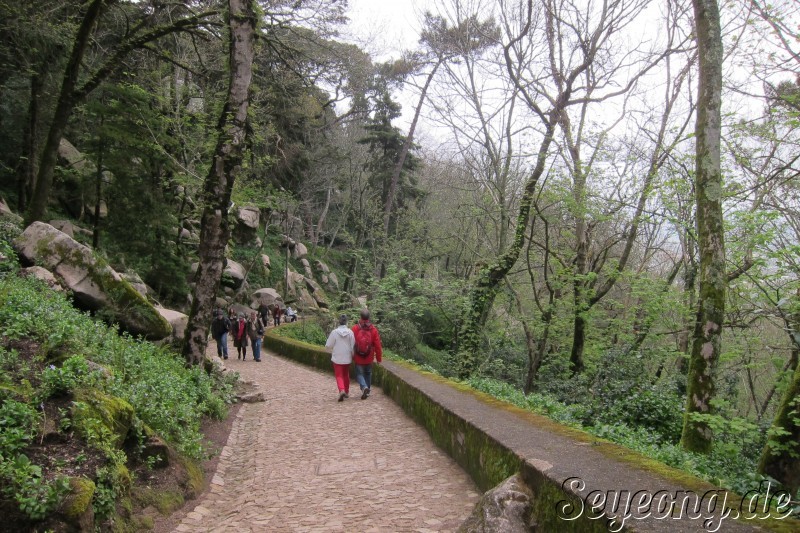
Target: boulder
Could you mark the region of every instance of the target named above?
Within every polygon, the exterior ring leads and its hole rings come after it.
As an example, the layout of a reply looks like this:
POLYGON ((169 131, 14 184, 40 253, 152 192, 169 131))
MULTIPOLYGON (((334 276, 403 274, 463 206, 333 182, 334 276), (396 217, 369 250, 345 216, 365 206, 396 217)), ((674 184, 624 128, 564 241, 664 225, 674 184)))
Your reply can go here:
POLYGON ((261 254, 261 262, 264 269, 268 272, 271 270, 271 262, 269 256, 265 254, 261 254))
POLYGON ((496 487, 486 492, 476 505, 470 517, 459 527, 458 532, 481 533, 499 532, 510 533, 527 533, 531 531, 531 515, 533 499, 533 493, 518 474, 507 479, 496 487))
POLYGON ((290 237, 296 240, 302 239, 304 235, 304 226, 302 221, 299 217, 293 216, 289 216, 287 220, 288 233, 290 237))
POLYGON ((56 278, 51 272, 44 268, 39 266, 32 266, 21 270, 23 275, 36 278, 44 282, 53 290, 60 292, 64 290, 58 282, 56 278))
MULTIPOLYGON (((91 201, 87 201, 84 206, 84 212, 92 219, 94 218, 95 208, 95 204, 93 200, 91 201)), ((103 200, 101 200, 98 214, 100 220, 106 219, 108 215, 108 208, 107 203, 103 200)))
POLYGON ((64 498, 60 506, 58 514, 64 517, 64 521, 76 531, 95 531, 95 519, 92 504, 93 496, 97 487, 94 482, 84 477, 72 477, 68 479, 69 487, 69 492, 64 498))
POLYGON ((171 325, 172 329, 171 342, 179 342, 183 341, 186 327, 188 323, 188 315, 185 314, 178 311, 160 307, 156 307, 156 309, 163 318, 171 325))
POLYGON ((328 274, 328 281, 324 282, 329 290, 336 292, 339 290, 339 282, 337 276, 333 271, 328 274))
POLYGON ((74 392, 75 400, 72 405, 71 419, 76 430, 86 439, 89 435, 93 438, 100 434, 105 434, 108 442, 104 443, 121 450, 133 422, 134 410, 130 403, 121 398, 105 394, 96 389, 82 389, 74 392), (96 427, 98 423, 102 425, 103 431, 96 427))
POLYGON ((22 218, 15 214, 9 207, 4 198, 0 198, 0 214, 4 218, 15 218, 21 221, 22 218))
POLYGON ((261 309, 262 307, 273 308, 275 304, 281 305, 282 309, 285 305, 281 296, 274 288, 260 288, 252 294, 252 299, 251 308, 257 309, 261 309))
POLYGON ((321 287, 312 279, 308 278, 305 278, 305 284, 316 304, 319 308, 328 309, 329 305, 325 294, 321 287))
POLYGON ((314 262, 314 267, 316 271, 316 272, 326 274, 330 273, 330 269, 329 268, 326 264, 321 261, 318 260, 314 262))
POLYGON ((291 250, 292 249, 296 246, 296 241, 290 237, 286 235, 282 235, 281 242, 281 247, 287 247, 291 250))
POLYGON ((260 222, 260 212, 258 208, 253 206, 244 206, 239 209, 237 216, 237 222, 242 225, 252 230, 257 230, 260 222))
POLYGON ((117 323, 128 332, 154 340, 165 338, 173 332, 170 324, 157 312, 152 304, 100 258, 96 258, 90 249, 49 225, 41 222, 33 222, 14 242, 14 246, 25 262, 39 264, 54 274, 62 286, 72 291, 76 305, 91 311, 102 311, 102 315, 117 323))
POLYGON ((236 218, 236 225, 233 232, 234 239, 240 243, 247 243, 253 241, 256 237, 259 226, 260 214, 258 207, 248 206, 243 206, 237 211, 236 218))
POLYGON ((52 220, 48 223, 52 226, 70 237, 74 237, 75 233, 73 224, 67 220, 52 220))
POLYGON ((287 283, 288 287, 287 292, 290 296, 292 301, 297 301, 297 306, 304 310, 316 309, 318 305, 316 301, 307 287, 305 276, 289 269, 287 283))
POLYGON ((312 278, 313 274, 310 263, 307 259, 303 258, 302 260, 301 258, 301 263, 304 269, 305 276, 308 278, 312 278))
POLYGON ((144 431, 144 440, 140 451, 142 459, 149 462, 156 468, 164 468, 170 465, 170 450, 168 444, 147 425, 143 425, 144 431))
POLYGON ((237 262, 230 259, 227 259, 226 265, 222 277, 222 285, 228 287, 236 289, 240 288, 245 278, 245 268, 237 262))
POLYGON ((93 174, 96 170, 95 165, 89 160, 73 145, 67 140, 62 138, 59 145, 58 152, 59 161, 65 166, 78 172, 85 175, 93 174))
POLYGON ((228 309, 232 309, 237 316, 241 314, 245 316, 245 319, 249 317, 250 313, 253 309, 245 305, 237 303, 233 303, 235 304, 230 305, 228 309))
POLYGON ((127 272, 119 274, 126 281, 140 294, 145 297, 147 296, 150 291, 148 287, 140 277, 139 275, 134 272, 127 272))
POLYGON ((181 228, 179 234, 179 238, 182 240, 191 240, 192 238, 192 232, 189 230, 185 228, 181 228))
POLYGON ((241 395, 237 395, 237 400, 243 403, 255 403, 262 402, 266 401, 263 392, 256 392, 258 393, 245 394, 241 395))
POLYGON ((294 258, 298 259, 302 259, 306 257, 308 253, 307 247, 301 242, 297 241, 293 249, 292 250, 292 254, 294 258))

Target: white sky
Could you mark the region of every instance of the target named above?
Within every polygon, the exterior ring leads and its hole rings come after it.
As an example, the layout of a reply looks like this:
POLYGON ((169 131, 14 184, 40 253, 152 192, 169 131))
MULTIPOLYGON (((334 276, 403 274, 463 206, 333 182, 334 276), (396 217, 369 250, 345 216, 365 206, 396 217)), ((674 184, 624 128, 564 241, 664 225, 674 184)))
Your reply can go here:
POLYGON ((349 0, 348 14, 351 21, 349 29, 356 41, 363 45, 378 60, 384 60, 390 57, 397 57, 402 50, 413 48, 417 45, 419 37, 419 21, 426 7, 432 3, 430 0, 349 0))

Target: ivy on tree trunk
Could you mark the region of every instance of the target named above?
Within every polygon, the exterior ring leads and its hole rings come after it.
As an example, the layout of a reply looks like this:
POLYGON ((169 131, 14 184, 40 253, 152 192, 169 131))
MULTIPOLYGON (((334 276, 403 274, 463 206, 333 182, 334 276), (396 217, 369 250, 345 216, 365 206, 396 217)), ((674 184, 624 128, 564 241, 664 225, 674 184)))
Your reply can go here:
POLYGON ((230 73, 227 97, 217 127, 218 137, 212 163, 205 181, 203 198, 204 208, 202 216, 199 252, 199 265, 196 276, 192 305, 186 330, 183 354, 189 364, 197 365, 205 362, 205 352, 209 325, 211 321, 214 302, 224 268, 224 250, 231 232, 228 220, 228 208, 236 175, 241 171, 246 135, 246 125, 254 50, 254 43, 256 23, 255 0, 229 0, 229 69, 230 73))
POLYGON ((720 163, 721 99, 723 51, 721 36, 719 8, 716 0, 693 0, 699 63, 699 83, 696 126, 696 171, 695 184, 698 244, 700 260, 698 307, 693 335, 687 386, 687 401, 681 440, 682 447, 690 452, 709 453, 712 447, 712 431, 704 421, 695 418, 695 414, 709 414, 712 410, 711 402, 715 394, 715 368, 720 357, 722 328, 724 317, 727 280, 725 269, 725 256, 722 202, 722 179, 720 163))

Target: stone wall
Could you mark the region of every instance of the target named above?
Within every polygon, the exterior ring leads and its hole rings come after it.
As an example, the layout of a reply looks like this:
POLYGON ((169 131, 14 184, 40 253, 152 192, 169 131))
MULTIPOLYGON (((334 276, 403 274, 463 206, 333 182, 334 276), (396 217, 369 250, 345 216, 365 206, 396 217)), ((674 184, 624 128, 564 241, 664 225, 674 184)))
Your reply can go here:
MULTIPOLYGON (((577 505, 578 501, 574 495, 567 493, 533 465, 455 413, 445 408, 434 398, 429 397, 392 371, 391 367, 402 363, 390 362, 386 364, 373 366, 373 381, 411 417, 427 431, 435 443, 455 460, 471 477, 480 490, 487 491, 515 473, 520 473, 525 482, 532 488, 535 495, 533 506, 533 519, 539 531, 549 531, 606 532, 604 520, 591 520, 585 517, 572 521, 563 521, 556 516, 557 504, 569 499, 577 505)), ((275 329, 269 329, 265 336, 264 347, 300 363, 327 372, 332 372, 330 354, 322 347, 278 335, 275 329)), ((447 382, 441 378, 431 375, 426 377, 447 382)))

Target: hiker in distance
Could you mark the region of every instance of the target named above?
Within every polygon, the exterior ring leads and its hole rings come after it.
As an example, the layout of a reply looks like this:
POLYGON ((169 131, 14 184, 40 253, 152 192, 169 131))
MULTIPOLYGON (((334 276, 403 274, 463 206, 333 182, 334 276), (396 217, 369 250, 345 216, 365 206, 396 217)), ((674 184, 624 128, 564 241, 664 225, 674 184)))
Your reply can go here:
POLYGON ((228 359, 227 336, 231 326, 231 322, 224 314, 223 310, 218 308, 214 313, 214 318, 211 325, 211 334, 217 345, 217 355, 224 359, 228 359))
POLYGON ((355 361, 356 378, 362 391, 361 399, 366 400, 371 392, 372 362, 382 363, 382 348, 380 336, 378 330, 370 321, 370 311, 365 308, 360 311, 360 320, 352 329, 355 339, 354 361, 355 361))
POLYGON ((354 332, 347 327, 348 317, 344 314, 339 317, 339 326, 330 333, 325 346, 332 353, 331 360, 333 364, 335 377, 339 393, 338 401, 341 402, 349 396, 350 378, 349 373, 350 365, 353 359, 353 354, 355 346, 354 332))
POLYGON ((278 326, 280 325, 281 317, 282 313, 280 305, 276 303, 273 309, 272 314, 273 314, 274 326, 278 326))
POLYGON ((260 316, 256 311, 252 311, 247 322, 247 335, 251 342, 254 360, 257 362, 261 362, 261 345, 265 329, 265 325, 260 316))
POLYGON ((244 313, 239 313, 238 318, 232 325, 231 330, 231 335, 233 339, 234 346, 237 350, 237 359, 246 360, 247 344, 247 324, 244 313))

